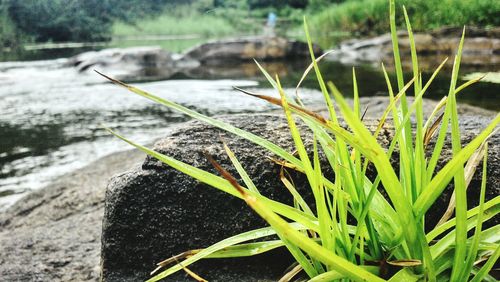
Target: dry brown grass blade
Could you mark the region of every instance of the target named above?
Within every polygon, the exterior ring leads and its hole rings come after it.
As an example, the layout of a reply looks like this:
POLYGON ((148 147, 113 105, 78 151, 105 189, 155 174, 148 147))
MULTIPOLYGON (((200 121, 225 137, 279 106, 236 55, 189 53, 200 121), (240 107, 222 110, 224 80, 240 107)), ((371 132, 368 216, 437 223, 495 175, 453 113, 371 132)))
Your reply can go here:
MULTIPOLYGON (((298 91, 302 83, 308 74, 314 67, 314 62, 311 62, 310 64, 304 72, 302 76, 295 89, 295 94, 298 100, 300 101, 300 98, 298 94, 298 91)), ((326 56, 336 50, 331 50, 326 52, 317 58, 315 59, 316 63, 318 63, 326 56)))
POLYGON ((279 177, 281 181, 288 190, 290 190, 288 185, 295 187, 295 185, 292 178, 290 174, 286 171, 284 166, 281 166, 280 170, 279 177), (287 174, 285 177, 285 173, 287 174))
POLYGON ((209 161, 214 167, 221 175, 224 179, 225 178, 240 194, 245 195, 247 194, 244 188, 238 184, 237 180, 216 161, 215 161, 211 155, 206 152, 204 154, 209 161))
POLYGON ((422 261, 421 260, 413 259, 400 259, 402 260, 397 260, 387 261, 387 264, 395 266, 406 267, 418 266, 422 265, 422 261))
MULTIPOLYGON (((281 99, 269 96, 251 92, 252 91, 245 90, 238 87, 233 87, 234 89, 239 91, 250 96, 262 99, 270 103, 278 106, 283 107, 281 99)), ((296 110, 306 114, 314 118, 324 124, 327 124, 327 120, 325 118, 318 114, 302 107, 293 104, 289 104, 290 108, 292 108, 296 110)))
POLYGON ((279 160, 271 157, 267 157, 268 159, 277 164, 283 167, 289 168, 299 172, 303 172, 304 171, 300 169, 295 165, 291 163, 287 162, 283 160, 279 160))
POLYGON ((96 70, 93 70, 97 73, 110 81, 115 84, 119 85, 128 89, 132 87, 123 82, 116 79, 110 77, 96 70))
POLYGON ((209 281, 201 277, 186 267, 179 263, 182 267, 185 272, 194 279, 199 282, 207 282, 209 281))
MULTIPOLYGON (((467 163, 464 169, 465 179, 465 186, 467 190, 475 172, 477 167, 482 160, 484 156, 485 150, 485 146, 486 142, 483 143, 474 153, 467 162, 467 163)), ((454 212, 456 203, 455 192, 454 190, 451 197, 447 208, 445 212, 436 225, 436 227, 439 226, 449 220, 452 216, 454 212)))
POLYGON ((437 130, 438 129, 444 115, 444 113, 441 113, 437 119, 434 122, 427 130, 424 135, 424 146, 427 146, 437 130))
POLYGON ((303 268, 302 267, 300 264, 298 264, 289 271, 283 276, 280 278, 278 282, 288 282, 292 280, 297 274, 301 272, 303 268))
POLYGON ((170 258, 164 260, 158 263, 157 264, 158 267, 151 272, 150 275, 154 275, 156 273, 161 269, 173 263, 177 263, 179 260, 188 258, 200 252, 202 250, 200 249, 195 249, 193 250, 186 251, 182 253, 181 253, 170 258))

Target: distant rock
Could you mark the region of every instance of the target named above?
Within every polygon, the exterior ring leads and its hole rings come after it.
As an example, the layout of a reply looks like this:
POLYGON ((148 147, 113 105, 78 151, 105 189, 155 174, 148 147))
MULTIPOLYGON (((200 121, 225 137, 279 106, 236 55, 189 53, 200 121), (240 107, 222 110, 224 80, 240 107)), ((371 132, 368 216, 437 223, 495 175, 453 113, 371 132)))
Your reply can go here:
POLYGON ((87 52, 77 55, 69 59, 66 65, 75 67, 78 71, 82 72, 95 69, 121 80, 130 81, 153 80, 169 78, 177 69, 174 59, 173 54, 159 47, 151 47, 114 48, 87 52))
MULTIPOLYGON (((201 183, 163 164, 154 158, 148 157, 141 168, 113 178, 107 189, 102 238, 101 264, 103 281, 137 281, 146 279, 157 262, 188 250, 206 247, 227 237, 266 225, 243 201, 201 183)), ((235 175, 233 167, 223 151, 219 135, 228 143, 263 195, 290 204, 293 200, 278 179, 280 167, 269 160, 272 154, 250 142, 200 122, 195 121, 187 123, 165 138, 156 143, 155 150, 202 169, 214 171, 202 152, 207 151, 235 175)), ((293 259, 282 249, 254 257, 224 260, 216 259, 200 261, 189 268, 210 281, 276 281, 283 273, 293 259)), ((225 121, 270 140, 292 152, 293 148, 286 121, 282 116, 253 114, 222 117, 225 121)), ((487 198, 491 199, 500 193, 500 169, 498 171, 500 135, 496 134, 492 139, 490 149, 488 187, 487 198)), ((462 120, 464 143, 468 143, 491 118, 469 115, 462 120)), ((444 211, 451 195, 450 187, 431 209, 426 224, 435 224, 444 211)), ((293 174, 296 187, 305 197, 306 201, 311 201, 312 197, 304 175, 293 174)), ((469 206, 477 205, 480 172, 473 177, 469 194, 469 206)), ((389 125, 381 135, 380 142, 386 146, 393 136, 389 125)), ((190 281, 186 274, 181 271, 165 281, 190 281)), ((311 144, 312 137, 302 124, 301 129, 306 144, 311 144)), ((445 160, 450 158, 451 150, 446 148, 441 156, 445 160)), ((375 127, 376 121, 365 121, 375 127)), ((381 98, 379 103, 372 104, 382 106, 384 102, 381 98)))
MULTIPOLYGON (((347 64, 352 64, 363 62, 371 62, 378 63, 382 62, 392 64, 393 57, 392 44, 390 33, 371 38, 349 40, 340 44, 337 50, 328 55, 328 58, 334 60, 347 64)), ((477 66, 492 66, 500 64, 500 28, 483 29, 471 27, 466 29, 462 60, 462 65, 477 66)), ((448 56, 452 56, 456 53, 460 40, 462 29, 454 28, 444 28, 428 33, 414 33, 414 37, 417 51, 419 55, 419 61, 422 61, 424 65, 436 65, 443 59, 448 56)), ((401 55, 408 58, 410 55, 410 42, 406 32, 398 32, 398 38, 401 55)), ((447 63, 452 64, 454 60, 450 59, 447 63)), ((412 60, 403 60, 409 64, 412 60)))
MULTIPOLYGON (((257 37, 247 37, 214 41, 202 44, 193 48, 185 53, 184 59, 200 61, 202 65, 205 64, 224 64, 230 61, 246 61, 254 59, 261 61, 282 59, 289 58, 309 58, 309 50, 306 43, 280 37, 266 37, 261 36, 257 37)), ((315 44, 314 49, 315 54, 319 54, 323 51, 315 44)))
MULTIPOLYGON (((292 58, 299 58, 305 61, 309 60, 309 50, 307 44, 299 41, 276 37, 243 37, 245 38, 227 39, 205 43, 195 47, 182 54, 173 54, 159 47, 147 47, 115 48, 86 52, 68 59, 64 66, 75 67, 80 73, 95 69, 120 80, 131 82, 168 79, 178 72, 191 77, 195 75, 206 75, 213 71, 218 71, 213 67, 233 65, 249 62, 253 63, 252 59, 256 59, 262 62, 282 60, 292 58)), ((321 54, 321 49, 315 45, 314 50, 316 54, 321 54)), ((235 68, 245 73, 249 68, 235 68)))

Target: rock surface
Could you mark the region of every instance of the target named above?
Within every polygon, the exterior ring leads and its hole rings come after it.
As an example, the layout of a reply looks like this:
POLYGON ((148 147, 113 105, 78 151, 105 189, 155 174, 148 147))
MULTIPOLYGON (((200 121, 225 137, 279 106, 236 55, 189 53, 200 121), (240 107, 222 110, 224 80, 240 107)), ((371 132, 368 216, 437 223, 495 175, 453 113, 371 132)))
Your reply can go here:
POLYGON ((104 202, 105 186, 111 176, 119 172, 129 169, 140 162, 145 156, 135 150, 111 155, 99 160, 85 168, 67 175, 61 178, 48 187, 34 192, 22 199, 6 211, 0 214, 0 281, 99 281, 100 269, 99 265, 101 226, 104 202))
POLYGON ((132 80, 138 81, 148 79, 160 79, 170 77, 175 71, 175 64, 173 54, 159 47, 151 46, 153 47, 139 47, 106 49, 98 51, 90 51, 75 56, 69 59, 66 65, 76 67, 79 72, 90 71, 94 69, 101 71, 118 79, 127 81, 132 80))
MULTIPOLYGON (((227 39, 205 43, 195 47, 185 53, 184 59, 200 61, 202 65, 209 64, 223 64, 229 61, 248 61, 253 59, 260 60, 273 60, 298 57, 305 58, 309 58, 309 50, 307 44, 299 41, 286 39, 281 37, 244 37, 246 38, 227 39)), ((316 54, 321 53, 321 49, 315 45, 314 49, 316 54)))
MULTIPOLYGON (((299 41, 276 37, 269 37, 258 36, 230 39, 226 39, 205 43, 194 47, 183 54, 173 54, 157 46, 124 48, 116 48, 85 52, 69 59, 62 65, 74 67, 80 72, 91 71, 95 69, 123 81, 139 81, 167 79, 178 72, 189 76, 195 75, 201 76, 220 71, 217 67, 251 62, 254 66, 249 68, 255 70, 255 65, 251 59, 256 59, 260 61, 273 61, 294 58, 301 58, 307 61, 309 57, 309 50, 307 44, 299 41)), ((314 49, 316 54, 321 54, 321 49, 316 45, 314 49)), ((248 71, 249 67, 237 68, 244 72, 248 71)))
MULTIPOLYGON (((104 281, 133 281, 147 279, 151 270, 155 268, 155 263, 187 250, 205 247, 227 237, 255 228, 265 226, 264 222, 241 201, 190 178, 152 158, 148 157, 141 168, 113 178, 107 189, 102 238, 102 277, 104 281)), ((157 143, 155 150, 200 168, 214 171, 202 152, 206 151, 213 156, 226 168, 232 167, 223 150, 219 135, 223 138, 234 151, 262 194, 291 204, 291 198, 278 180, 279 167, 268 160, 271 154, 247 141, 198 122, 192 122, 157 143)), ((281 250, 251 258, 232 260, 205 260, 189 268, 210 281, 227 281, 233 279, 240 281, 277 280, 291 262, 291 257, 281 250)), ((241 115, 224 118, 227 122, 266 138, 292 151, 286 122, 282 117, 274 115, 241 115)), ((500 172, 497 168, 499 161, 499 133, 491 139, 487 198, 491 199, 500 193, 500 172)), ((492 117, 464 116, 462 122, 464 143, 469 142, 492 117)), ((437 222, 446 207, 451 193, 449 188, 431 209, 432 213, 427 222, 431 224, 437 222)), ((480 174, 476 174, 469 190, 471 207, 477 203, 480 174)), ((307 192, 304 176, 294 175, 296 185, 306 196, 306 201, 312 198, 307 192)), ((178 273, 166 281, 182 281, 191 279, 183 273, 178 273)), ((392 135, 389 127, 381 136, 381 142, 387 145, 392 135)), ((443 160, 450 158, 451 150, 444 150, 443 160)), ((311 144, 311 136, 303 130, 307 143, 311 144)))
MULTIPOLYGON (((392 47, 392 43, 390 34, 383 35, 366 39, 357 39, 351 40, 341 43, 337 51, 330 54, 328 58, 348 64, 364 62, 373 62, 378 63, 382 62, 391 64, 393 58, 392 47)), ((462 65, 475 66, 498 66, 500 63, 500 28, 485 29, 471 28, 466 30, 465 40, 463 50, 462 65)), ((419 61, 423 62, 423 67, 435 65, 437 61, 441 61, 448 56, 452 56, 456 53, 460 40, 462 30, 455 28, 444 28, 430 33, 415 33, 414 36, 417 52, 419 53, 419 61)), ((406 32, 398 32, 400 52, 403 57, 410 57, 410 42, 406 32)), ((405 67, 410 67, 411 60, 404 60, 408 65, 405 67)), ((454 60, 448 60, 448 64, 452 64, 454 60)))

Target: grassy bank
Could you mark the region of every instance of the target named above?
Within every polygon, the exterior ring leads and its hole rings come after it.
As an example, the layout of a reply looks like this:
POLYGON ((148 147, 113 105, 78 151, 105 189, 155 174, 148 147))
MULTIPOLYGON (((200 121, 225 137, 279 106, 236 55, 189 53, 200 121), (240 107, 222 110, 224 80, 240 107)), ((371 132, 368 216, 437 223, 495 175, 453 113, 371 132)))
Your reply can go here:
MULTIPOLYGON (((443 26, 461 26, 465 25, 484 26, 500 26, 500 1, 494 0, 405 0, 397 2, 399 6, 405 5, 412 19, 412 25, 415 30, 427 30, 437 28, 443 26)), ((361 0, 359 1, 349 1, 339 4, 331 5, 327 8, 310 16, 311 27, 317 34, 326 35, 333 33, 344 32, 349 32, 355 35, 369 35, 378 34, 386 32, 389 25, 389 20, 386 14, 388 7, 388 0, 361 0)), ((396 15, 397 24, 401 27, 404 22, 403 14, 396 15)))
POLYGON ((173 36, 196 35, 206 37, 222 36, 235 33, 236 31, 235 27, 229 24, 225 19, 208 14, 193 14, 182 17, 177 17, 169 13, 165 13, 159 16, 141 20, 133 24, 129 24, 122 22, 115 23, 113 27, 113 37, 137 37, 151 35, 166 35, 173 36))
POLYGON ((158 45, 168 50, 175 52, 181 52, 199 43, 205 42, 208 39, 220 38, 245 33, 239 29, 226 18, 218 16, 213 13, 203 13, 195 12, 177 11, 175 14, 171 12, 166 12, 156 17, 147 18, 136 22, 132 24, 123 22, 117 22, 113 25, 112 34, 113 41, 112 46, 124 47, 142 45, 158 45))
POLYGON ((127 47, 141 45, 158 45, 165 49, 174 52, 180 52, 204 41, 208 38, 217 38, 231 35, 236 32, 233 26, 228 23, 225 19, 215 17, 211 15, 198 15, 192 14, 187 16, 179 17, 166 13, 159 16, 141 20, 133 24, 118 22, 113 25, 113 37, 112 46, 121 47, 127 47))

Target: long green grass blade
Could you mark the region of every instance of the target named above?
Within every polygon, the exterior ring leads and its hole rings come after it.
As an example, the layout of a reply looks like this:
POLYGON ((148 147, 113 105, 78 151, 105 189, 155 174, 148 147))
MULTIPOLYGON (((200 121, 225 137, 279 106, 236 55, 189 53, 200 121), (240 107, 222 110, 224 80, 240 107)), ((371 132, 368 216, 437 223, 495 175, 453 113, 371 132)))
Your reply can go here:
POLYGON ((371 281, 376 282, 384 280, 361 267, 354 264, 335 254, 331 251, 319 245, 313 240, 309 238, 302 233, 290 227, 289 223, 285 221, 271 210, 265 204, 255 197, 250 195, 247 190, 242 189, 238 189, 249 206, 253 208, 256 212, 274 228, 278 234, 286 234, 286 238, 292 243, 299 247, 312 257, 329 265, 338 272, 346 277, 347 277, 356 281, 371 281))
POLYGON ((113 83, 123 87, 136 94, 157 103, 178 111, 191 117, 239 136, 267 149, 280 157, 297 166, 300 167, 302 166, 301 162, 290 153, 277 145, 261 137, 233 126, 229 124, 213 118, 204 115, 177 104, 173 102, 151 94, 147 92, 112 78, 96 71, 98 73, 113 83))
POLYGON ((231 258, 252 256, 261 254, 275 249, 284 246, 284 243, 280 240, 271 240, 273 241, 258 242, 242 244, 233 245, 222 249, 215 252, 207 256, 206 258, 231 258))
MULTIPOLYGON (((326 282, 335 281, 339 279, 347 278, 346 276, 334 270, 333 270, 321 274, 307 281, 310 282, 326 282)), ((379 271, 379 267, 375 266, 360 266, 373 274, 377 275, 379 271)))
POLYGON ((476 282, 483 281, 483 279, 490 271, 497 262, 500 256, 500 245, 498 245, 495 251, 488 260, 475 275, 471 282, 476 282))
MULTIPOLYGON (((410 203, 406 197, 401 193, 402 187, 396 174, 392 168, 392 166, 384 151, 380 146, 377 141, 363 124, 357 119, 345 100, 340 93, 333 91, 334 96, 341 110, 344 117, 356 136, 356 141, 348 143, 351 145, 361 149, 363 153, 375 166, 387 193, 396 210, 401 221, 405 223, 403 227, 405 238, 411 246, 416 242, 416 223, 410 208, 408 210, 410 203)), ((417 254, 416 258, 421 258, 417 254)))
MULTIPOLYGON (((466 251, 465 243, 467 239, 466 222, 467 204, 467 200, 464 170, 463 166, 460 166, 457 171, 454 177, 454 189, 456 202, 455 211, 457 220, 456 229, 456 244, 454 260, 454 265, 452 271, 451 280, 455 280, 458 279, 463 269, 466 257, 466 251)), ((459 69, 465 33, 465 29, 464 29, 455 60, 452 75, 448 99, 448 102, 451 109, 451 138, 453 157, 462 149, 461 140, 461 136, 459 126, 458 115, 455 94, 456 82, 458 78, 459 69)))
POLYGON ((241 177, 246 186, 249 190, 254 192, 260 194, 260 193, 255 185, 241 164, 232 151, 227 145, 224 141, 223 145, 225 150, 233 165, 234 166, 241 177))
MULTIPOLYGON (((423 140, 424 135, 423 130, 423 105, 421 100, 415 101, 416 105, 416 117, 415 140, 415 150, 414 154, 415 166, 412 172, 412 201, 415 201, 421 190, 425 185, 427 180, 426 176, 424 177, 426 168, 424 147, 423 140)), ((405 6, 403 6, 404 15, 409 37, 413 71, 413 77, 417 79, 414 84, 414 91, 416 96, 421 91, 422 85, 421 75, 419 69, 416 47, 411 25, 405 6)))
MULTIPOLYGON (((484 203, 483 220, 484 222, 500 212, 500 196, 498 196, 484 203)), ((453 218, 448 221, 431 230, 426 236, 427 241, 430 242, 456 225, 456 218, 453 218)), ((470 209, 467 213, 467 217, 469 221, 472 217, 476 218, 480 211, 479 207, 474 207, 476 208, 470 209)))
MULTIPOLYGON (((440 239, 435 244, 430 247, 432 256, 434 259, 438 257, 448 250, 451 247, 456 247, 455 244, 456 230, 451 230, 447 235, 440 239)), ((500 240, 500 225, 496 225, 488 229, 482 231, 480 236, 481 236, 480 240, 481 244, 489 243, 493 243, 497 244, 500 240)), ((474 229, 478 218, 473 217, 467 221, 467 231, 474 229)), ((465 246, 472 240, 467 240, 469 241, 464 244, 465 246)))
MULTIPOLYGON (((159 160, 177 170, 213 187, 236 197, 241 198, 240 194, 235 192, 230 183, 225 180, 225 179, 172 158, 135 143, 116 133, 109 129, 106 129, 112 134, 149 155, 159 160)), ((294 221, 302 223, 310 229, 319 232, 319 228, 316 221, 316 218, 311 216, 292 207, 279 202, 274 201, 255 193, 249 191, 250 194, 261 199, 265 203, 273 210, 294 221)))
MULTIPOLYGON (((242 233, 228 238, 218 242, 202 250, 190 257, 182 261, 181 264, 176 264, 148 280, 150 282, 157 281, 166 277, 182 269, 183 265, 185 267, 191 264, 204 258, 211 257, 209 256, 214 255, 214 258, 217 257, 217 252, 221 251, 223 254, 223 250, 241 243, 266 237, 271 236, 276 234, 276 231, 270 227, 266 227, 242 233)), ((294 228, 298 230, 304 229, 303 225, 297 224, 290 224, 291 228, 294 228)))
POLYGON ((452 160, 451 160, 440 170, 423 191, 416 201, 413 208, 417 218, 422 217, 443 191, 451 180, 463 166, 479 146, 488 138, 495 128, 500 122, 500 114, 498 114, 492 122, 466 146, 457 153, 452 160))
POLYGON ((407 268, 404 268, 399 271, 387 281, 392 282, 403 282, 401 281, 408 282, 414 282, 421 281, 421 280, 423 277, 423 275, 417 275, 407 268))
POLYGON ((465 265, 460 274, 459 277, 464 277, 468 276, 471 272, 474 263, 477 256, 479 246, 482 227, 483 222, 484 204, 486 187, 487 171, 488 142, 485 145, 485 152, 483 160, 482 180, 480 192, 479 203, 479 211, 477 217, 477 222, 474 237, 473 235, 472 245, 469 249, 466 260, 465 265))

